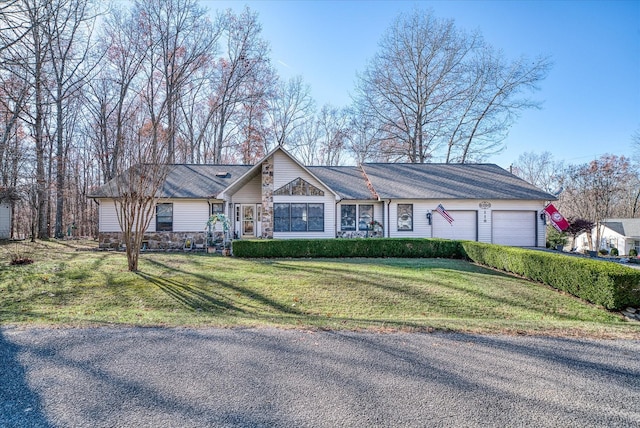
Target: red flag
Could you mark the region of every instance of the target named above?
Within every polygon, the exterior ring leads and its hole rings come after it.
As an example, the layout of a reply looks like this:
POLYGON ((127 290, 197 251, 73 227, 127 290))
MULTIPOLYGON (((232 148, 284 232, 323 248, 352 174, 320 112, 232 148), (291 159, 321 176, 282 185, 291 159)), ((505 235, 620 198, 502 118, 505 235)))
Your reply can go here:
POLYGON ((545 214, 546 213, 549 218, 552 225, 560 232, 566 230, 569 226, 568 222, 562 215, 552 204, 548 204, 544 209, 545 214))

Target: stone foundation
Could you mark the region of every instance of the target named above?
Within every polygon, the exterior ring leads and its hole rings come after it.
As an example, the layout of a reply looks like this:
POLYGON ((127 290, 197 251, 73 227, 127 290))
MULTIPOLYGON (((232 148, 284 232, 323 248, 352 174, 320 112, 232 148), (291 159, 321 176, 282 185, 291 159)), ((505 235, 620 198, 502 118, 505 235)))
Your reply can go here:
POLYGON ((370 238, 383 237, 383 231, 339 231, 335 234, 337 238, 370 238))
MULTIPOLYGON (((185 250, 185 240, 191 239, 191 250, 206 249, 206 232, 199 232, 152 232, 144 234, 143 243, 143 250, 185 250)), ((100 232, 98 237, 99 245, 99 249, 111 249, 122 250, 124 244, 121 232, 100 232)), ((336 238, 370 238, 383 237, 383 231, 337 231, 336 238)), ((222 248, 224 240, 224 232, 215 232, 213 242, 208 243, 210 247, 222 248)))
MULTIPOLYGON (((143 250, 181 250, 185 249, 185 243, 189 238, 191 241, 190 249, 204 249, 206 246, 206 233, 202 231, 197 232, 153 232, 145 233, 143 240, 143 250)), ((122 232, 99 232, 99 249, 122 249, 123 245, 122 232)), ((220 237, 216 236, 216 240, 222 241, 224 233, 220 232, 220 237)))

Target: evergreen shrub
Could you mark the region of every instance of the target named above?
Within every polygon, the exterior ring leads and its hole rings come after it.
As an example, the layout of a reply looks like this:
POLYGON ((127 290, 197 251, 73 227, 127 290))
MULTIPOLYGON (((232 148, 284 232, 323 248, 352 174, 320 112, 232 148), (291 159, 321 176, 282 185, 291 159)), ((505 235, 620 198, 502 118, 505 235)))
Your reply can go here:
POLYGON ((465 258, 459 241, 440 239, 376 238, 369 239, 357 238, 352 239, 301 239, 279 240, 274 239, 264 240, 234 240, 233 245, 233 253, 235 257, 254 258, 304 258, 308 257, 321 258, 356 257, 399 257, 414 258, 418 257, 427 258, 465 258))
POLYGON ((640 271, 611 262, 589 259, 548 252, 467 241, 461 243, 468 258, 476 263, 513 273, 550 286, 609 309, 619 309, 629 306, 640 306, 640 271))

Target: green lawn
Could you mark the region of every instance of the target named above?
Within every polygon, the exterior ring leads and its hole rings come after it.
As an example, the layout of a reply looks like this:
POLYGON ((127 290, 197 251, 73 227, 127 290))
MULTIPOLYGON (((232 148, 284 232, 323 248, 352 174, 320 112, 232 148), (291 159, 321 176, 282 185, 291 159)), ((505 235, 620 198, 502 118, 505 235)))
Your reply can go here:
POLYGON ((53 242, 6 244, 1 249, 3 255, 0 267, 0 325, 58 325, 71 326, 104 325, 252 327, 271 326, 287 328, 357 329, 421 331, 441 330, 486 333, 508 333, 640 338, 640 323, 629 323, 620 316, 544 286, 458 260, 436 259, 301 259, 247 260, 203 254, 165 253, 146 253, 141 256, 140 273, 131 273, 126 270, 126 256, 122 253, 89 251, 96 243, 53 242), (26 255, 36 262, 26 265, 9 265, 10 256, 15 254, 26 255))

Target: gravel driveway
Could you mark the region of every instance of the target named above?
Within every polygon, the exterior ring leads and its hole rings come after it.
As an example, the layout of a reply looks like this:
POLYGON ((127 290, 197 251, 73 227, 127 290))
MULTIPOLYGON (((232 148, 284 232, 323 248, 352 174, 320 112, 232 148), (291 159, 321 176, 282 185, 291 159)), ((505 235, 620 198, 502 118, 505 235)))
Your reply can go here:
POLYGON ((140 328, 28 329, 0 328, 0 427, 207 427, 230 426, 335 427, 522 426, 587 427, 640 426, 640 341, 626 341, 438 334, 319 332, 267 329, 162 329, 140 328))

